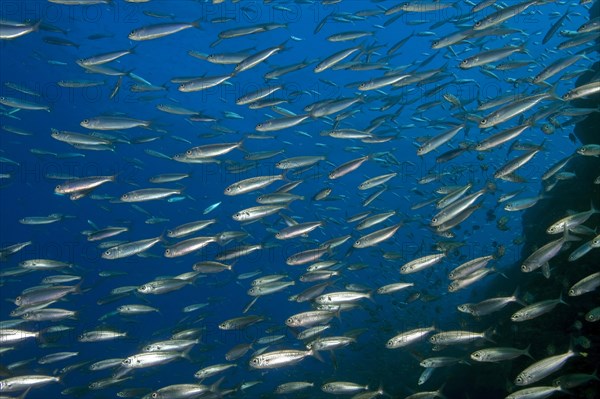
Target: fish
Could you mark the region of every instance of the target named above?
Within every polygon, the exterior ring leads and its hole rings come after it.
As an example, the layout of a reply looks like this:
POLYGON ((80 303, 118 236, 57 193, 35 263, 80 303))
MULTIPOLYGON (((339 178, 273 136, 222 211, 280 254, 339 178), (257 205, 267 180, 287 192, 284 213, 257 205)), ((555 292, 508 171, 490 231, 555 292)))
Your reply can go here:
POLYGON ((134 29, 129 33, 128 38, 135 41, 146 41, 164 37, 191 28, 201 29, 201 19, 190 23, 169 23, 150 25, 134 29))
POLYGON ((247 327, 260 322, 264 320, 264 317, 255 315, 249 315, 227 320, 219 324, 219 329, 226 330, 236 330, 243 329, 247 327))
POLYGON ((360 47, 350 47, 350 48, 342 50, 331 55, 327 57, 317 64, 314 69, 314 73, 319 73, 331 68, 360 49, 360 47))
POLYGON ((314 386, 314 382, 300 381, 292 381, 294 382, 289 382, 278 385, 275 390, 275 393, 280 394, 285 394, 289 393, 296 392, 310 388, 314 386))
POLYGON ((0 380, 0 392, 16 392, 20 391, 27 390, 34 387, 39 387, 55 382, 59 382, 61 381, 60 377, 43 375, 22 375, 22 376, 6 378, 7 379, 0 380))
POLYGON ((467 69, 488 64, 492 62, 495 62, 507 57, 517 52, 526 53, 526 45, 519 46, 510 46, 503 48, 485 51, 464 59, 458 66, 463 69, 467 69))
POLYGON ((156 237, 154 238, 144 239, 125 243, 117 245, 108 249, 101 254, 102 258, 107 259, 113 260, 131 256, 141 253, 151 248, 158 243, 162 241, 162 237, 156 237))
POLYGON ((325 224, 321 221, 317 221, 315 222, 310 222, 300 223, 295 225, 289 226, 279 231, 275 234, 275 238, 281 240, 291 239, 292 238, 305 235, 310 232, 319 227, 321 227, 325 224))
POLYGON ((511 303, 516 302, 525 305, 519 298, 519 288, 517 288, 512 296, 506 297, 500 297, 490 298, 477 303, 473 303, 463 304, 457 307, 459 311, 471 314, 478 317, 487 315, 498 311, 502 309, 511 303))
POLYGON ((515 17, 520 14, 524 12, 526 9, 539 2, 538 0, 528 0, 503 8, 489 15, 482 19, 477 21, 473 26, 473 30, 482 30, 498 25, 511 18, 515 17))
POLYGON ((293 127, 303 122, 311 116, 308 114, 302 114, 304 115, 288 116, 280 118, 274 118, 260 123, 256 125, 255 129, 260 132, 276 131, 293 127))
POLYGON ((350 382, 342 381, 333 382, 327 383, 321 386, 321 390, 326 393, 335 394, 350 394, 358 392, 367 390, 369 389, 368 385, 362 385, 350 382))
POLYGON ((445 253, 438 253, 424 256, 413 260, 407 263, 400 267, 400 274, 409 274, 421 271, 434 265, 440 262, 446 255, 445 253))
POLYGON ((395 349, 413 344, 420 341, 425 339, 431 332, 435 331, 435 327, 427 327, 425 328, 420 328, 407 331, 399 334, 393 337, 387 341, 386 346, 389 349, 395 349))
POLYGON ((145 368, 169 363, 180 358, 188 356, 184 353, 173 351, 157 351, 155 352, 144 352, 127 357, 122 361, 121 366, 127 369, 132 369, 145 368))
POLYGON ((178 86, 178 91, 186 93, 195 92, 205 90, 219 85, 227 81, 234 76, 232 74, 225 75, 220 75, 204 77, 192 79, 183 83, 178 86))
POLYGON ((136 290, 138 293, 143 294, 159 295, 181 289, 185 286, 191 284, 191 282, 183 279, 175 278, 170 279, 164 279, 152 281, 139 286, 136 290))
POLYGON ((582 279, 576 283, 569 289, 568 294, 570 296, 578 296, 595 290, 600 284, 600 272, 596 272, 582 279))
POLYGON ((249 56, 245 58, 239 63, 237 64, 232 73, 234 75, 252 68, 277 53, 285 49, 285 43, 278 46, 271 47, 249 56))
POLYGON ((549 234, 553 234, 564 233, 565 231, 578 226, 579 225, 586 222, 593 214, 600 212, 600 210, 596 209, 592 202, 590 211, 582 212, 565 217, 554 223, 545 230, 549 234))
POLYGON ((226 187, 223 194, 231 196, 243 194, 264 188, 268 186, 276 181, 285 179, 285 175, 281 174, 282 175, 260 176, 254 177, 239 181, 226 187))
POLYGON ((515 384, 519 386, 526 386, 538 381, 558 370, 566 363, 569 358, 580 355, 580 354, 569 349, 566 353, 549 357, 536 362, 525 369, 515 378, 515 384))
POLYGON ((385 240, 389 239, 391 237, 396 233, 398 229, 405 224, 401 222, 399 223, 379 230, 368 234, 356 240, 352 247, 357 248, 364 248, 374 246, 385 240))
POLYGON ((18 98, 4 96, 0 96, 0 104, 10 107, 19 109, 32 110, 43 110, 49 112, 51 112, 50 106, 43 104, 41 104, 26 100, 18 98))
POLYGON ((217 242, 216 237, 208 236, 210 237, 196 237, 185 240, 172 245, 165 250, 164 256, 168 258, 172 258, 181 256, 186 255, 190 253, 195 252, 203 248, 211 243, 217 242))
POLYGON ((551 259, 555 257, 562 248, 564 244, 570 241, 578 240, 578 238, 571 236, 566 232, 564 236, 556 240, 550 242, 544 245, 529 255, 523 262, 521 266, 521 271, 527 273, 535 270, 547 264, 551 259))
POLYGON ((143 189, 131 191, 122 195, 120 198, 121 201, 129 203, 136 202, 142 202, 154 200, 163 199, 173 195, 177 195, 182 193, 181 189, 154 188, 153 188, 149 188, 147 189, 143 189))
POLYGON ((107 53, 98 54, 89 57, 76 60, 76 63, 83 66, 83 65, 87 66, 92 65, 98 65, 110 62, 120 58, 126 55, 134 53, 135 47, 130 48, 132 49, 112 51, 107 53))
POLYGON ((507 347, 499 347, 482 349, 474 352, 470 355, 471 359, 480 362, 497 362, 501 361, 510 360, 523 355, 533 359, 529 352, 530 345, 526 348, 521 350, 519 349, 507 347))
POLYGON ((95 130, 114 130, 129 129, 137 127, 142 127, 146 128, 150 127, 151 123, 150 121, 141 120, 127 117, 107 116, 97 116, 99 117, 88 118, 81 121, 80 125, 85 128, 95 130))
POLYGON ((248 361, 251 368, 260 369, 270 369, 293 365, 298 363, 308 356, 319 357, 314 350, 303 351, 288 349, 262 353, 253 357, 248 361))
POLYGON ((562 295, 557 299, 553 299, 541 301, 527 306, 514 313, 511 317, 512 322, 520 322, 532 319, 549 312, 553 310, 558 304, 566 304, 562 299, 562 295))

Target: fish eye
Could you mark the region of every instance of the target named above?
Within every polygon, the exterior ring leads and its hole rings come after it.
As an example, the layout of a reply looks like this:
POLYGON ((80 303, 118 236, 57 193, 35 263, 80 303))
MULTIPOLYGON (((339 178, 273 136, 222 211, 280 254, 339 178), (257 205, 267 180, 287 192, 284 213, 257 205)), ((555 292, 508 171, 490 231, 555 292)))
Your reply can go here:
POLYGON ((85 119, 81 122, 84 124, 88 124, 89 122, 89 120, 87 119, 85 119))
POLYGON ((435 216, 433 219, 432 217, 432 222, 437 222, 438 220, 437 216, 436 218, 435 216))
POLYGON ((142 290, 146 290, 147 288, 147 286, 145 285, 143 285, 139 288, 142 290))
POLYGON ((159 395, 155 392, 153 393, 152 393, 151 397, 153 398, 157 398, 158 396, 159 395))
POLYGON ((227 192, 231 192, 232 190, 232 188, 230 187, 228 187, 224 190, 227 192))
POLYGON ((257 364, 258 363, 258 359, 256 358, 254 358, 251 360, 253 364, 257 364))
POLYGON ((437 41, 433 41, 432 45, 435 46, 439 45, 439 41, 435 40, 437 41))
POLYGON ((487 124, 487 118, 486 120, 485 118, 481 120, 480 123, 480 124, 484 125, 487 124))
POLYGON ((570 289, 568 293, 570 296, 575 296, 576 292, 574 291, 576 290, 570 289))
POLYGON ((462 61, 461 64, 462 65, 466 65, 468 62, 468 60, 466 59, 462 61))
POLYGON ((106 250, 104 253, 104 255, 108 255, 107 256, 111 254, 111 250, 109 249, 110 250, 106 250))
POLYGON ((517 377, 516 380, 517 383, 520 383, 524 380, 520 377, 517 377))
POLYGON ((192 155, 192 151, 191 150, 187 150, 186 153, 188 156, 192 155))
POLYGON ((522 271, 527 272, 527 267, 524 265, 522 265, 521 268, 522 271))
POLYGON ((170 249, 166 249, 165 254, 167 255, 171 254, 171 250, 170 249))
POLYGON ((477 358, 481 357, 480 353, 479 352, 475 352, 473 355, 473 357, 477 358))
POLYGON ((481 25, 481 21, 477 21, 475 24, 475 27, 477 27, 481 25))

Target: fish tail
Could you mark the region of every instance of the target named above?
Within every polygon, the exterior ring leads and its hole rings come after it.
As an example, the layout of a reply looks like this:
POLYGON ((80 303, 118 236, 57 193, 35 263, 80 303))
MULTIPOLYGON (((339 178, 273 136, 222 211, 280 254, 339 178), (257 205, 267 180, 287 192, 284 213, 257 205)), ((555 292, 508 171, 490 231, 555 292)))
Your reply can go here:
POLYGON ((202 26, 201 25, 202 20, 201 18, 196 20, 191 23, 192 27, 193 27, 200 30, 204 30, 202 26))
POLYGON ((596 208, 596 207, 592 198, 590 201, 590 210, 589 212, 593 214, 598 213, 600 212, 600 209, 596 208))
POLYGON ((320 352, 316 351, 313 347, 313 349, 310 349, 307 353, 308 356, 310 356, 314 357, 321 362, 324 363, 324 359, 322 357, 319 353, 320 352))
POLYGON ((532 359, 532 360, 534 359, 532 355, 531 357, 530 351, 531 345, 531 343, 523 350, 523 354, 528 357, 532 359))

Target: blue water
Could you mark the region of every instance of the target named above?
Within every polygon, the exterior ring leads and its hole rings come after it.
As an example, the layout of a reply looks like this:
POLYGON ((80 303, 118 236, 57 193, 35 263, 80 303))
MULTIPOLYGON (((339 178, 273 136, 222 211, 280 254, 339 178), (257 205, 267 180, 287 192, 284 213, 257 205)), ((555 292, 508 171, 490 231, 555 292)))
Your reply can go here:
MULTIPOLYGON (((407 13, 386 27, 387 15, 353 18, 360 10, 390 9, 396 2, 343 1, 332 5, 279 2, 270 4, 248 1, 215 5, 193 1, 130 3, 118 1, 111 5, 67 6, 40 1, 1 2, 1 18, 14 21, 40 21, 64 29, 64 33, 41 30, 0 44, 1 82, 14 82, 40 93, 41 97, 28 96, 2 85, 1 95, 49 104, 51 112, 20 110, 0 122, 32 132, 28 137, 1 131, 1 155, 20 164, 0 163, 0 172, 12 175, 1 181, 0 247, 30 240, 32 244, 0 264, 4 271, 30 258, 49 258, 75 264, 68 273, 83 276, 82 293, 69 295, 55 306, 78 311, 77 320, 22 324, 19 328, 36 332, 61 323, 73 329, 20 343, 0 357, 3 367, 30 358, 28 363, 11 371, 15 374, 60 374, 60 368, 80 362, 132 356, 151 342, 168 339, 174 332, 189 328, 203 328, 201 343, 192 350, 189 359, 131 372, 123 383, 101 390, 85 389, 90 383, 109 377, 114 370, 87 371, 88 364, 63 376, 61 383, 33 389, 26 398, 84 397, 109 399, 124 389, 137 387, 155 390, 171 384, 194 383, 193 374, 202 367, 225 362, 224 354, 235 345, 273 334, 284 334, 287 338, 267 349, 304 348, 284 322, 290 315, 310 309, 310 305, 287 300, 310 285, 298 281, 305 267, 285 265, 286 257, 347 233, 353 237, 328 256, 347 265, 362 262, 368 267, 357 271, 341 269, 341 277, 329 291, 341 291, 346 284, 361 284, 372 290, 396 281, 415 282, 413 289, 390 295, 377 295, 333 320, 326 336, 342 335, 354 329, 365 329, 353 345, 323 355, 323 363, 311 357, 294 366, 265 371, 248 368, 249 354, 236 361, 238 367, 226 371, 220 388, 229 389, 251 380, 262 383, 230 397, 273 397, 276 385, 291 381, 314 381, 312 390, 286 397, 327 397, 319 388, 326 381, 345 380, 382 388, 394 398, 447 386, 446 397, 484 397, 473 385, 481 385, 494 398, 508 395, 506 384, 531 362, 521 357, 512 366, 483 364, 459 365, 437 370, 426 384, 418 387, 419 359, 432 356, 467 356, 479 345, 471 344, 434 352, 426 341, 407 349, 387 350, 384 342, 401 331, 434 325, 441 330, 483 331, 495 325, 495 314, 479 320, 455 311, 458 304, 509 295, 532 276, 517 274, 523 233, 520 212, 506 213, 497 202, 498 195, 525 187, 522 197, 535 196, 540 189, 540 176, 555 162, 574 152, 581 145, 568 139, 572 126, 544 136, 538 123, 518 139, 546 146, 520 173, 528 182, 519 185, 493 179, 494 172, 518 153, 507 154, 509 143, 484 154, 469 150, 450 162, 437 164, 435 157, 465 141, 473 143, 487 136, 472 122, 448 144, 423 157, 417 157, 418 138, 440 134, 447 125, 461 123, 442 94, 454 94, 471 113, 479 101, 510 93, 530 95, 534 88, 522 79, 534 76, 542 66, 495 72, 497 80, 477 69, 461 70, 459 61, 482 50, 526 42, 527 54, 513 54, 512 60, 534 59, 544 66, 568 53, 553 48, 564 40, 557 32, 545 48, 540 42, 551 24, 567 10, 568 4, 558 3, 532 7, 506 24, 522 33, 473 39, 449 49, 431 50, 431 41, 457 31, 455 23, 433 24, 463 16, 461 30, 493 11, 493 7, 473 15, 465 1, 438 12, 407 13), (424 94, 441 83, 365 92, 365 103, 350 107, 358 111, 338 126, 365 130, 373 119, 387 113, 392 120, 373 132, 395 138, 384 144, 369 144, 319 135, 332 126, 323 119, 311 120, 292 128, 266 133, 271 139, 244 138, 256 134, 255 125, 279 114, 267 108, 256 110, 234 104, 236 99, 265 85, 264 74, 274 68, 307 60, 310 66, 267 83, 285 85, 275 96, 291 100, 281 106, 299 115, 313 101, 356 96, 355 84, 382 76, 386 70, 328 70, 315 75, 315 64, 337 51, 357 45, 380 48, 372 53, 371 63, 381 58, 397 41, 414 34, 388 61, 388 66, 413 73, 442 67, 449 85, 429 98, 424 94), (117 287, 143 284, 161 276, 173 276, 190 271, 192 263, 213 259, 218 252, 235 247, 212 244, 198 253, 174 259, 163 258, 163 243, 148 251, 148 256, 109 260, 101 259, 102 249, 87 241, 81 231, 110 226, 128 226, 130 230, 114 239, 132 241, 159 236, 179 224, 212 217, 219 221, 196 235, 210 235, 233 229, 249 233, 243 244, 264 244, 264 249, 236 261, 231 272, 198 277, 194 284, 164 295, 135 295, 100 306, 96 303, 117 287), (306 198, 292 203, 284 213, 301 221, 325 220, 325 226, 304 237, 280 242, 272 234, 286 226, 277 215, 243 226, 230 216, 255 204, 257 194, 274 191, 281 181, 259 192, 230 197, 222 195, 225 187, 244 178, 281 173, 274 164, 281 159, 300 155, 325 155, 328 159, 302 174, 286 173, 287 180, 304 180, 293 192, 306 198), (490 181, 497 185, 497 192, 483 196, 482 207, 455 231, 454 241, 464 244, 431 269, 406 276, 397 273, 401 264, 436 251, 435 242, 444 241, 427 227, 436 211, 432 205, 413 211, 410 206, 432 197, 437 186, 473 184, 472 193, 490 181), (46 176, 60 173, 81 177, 118 174, 116 182, 103 185, 92 193, 116 198, 138 188, 185 186, 185 199, 179 202, 153 201, 137 204, 150 214, 170 221, 151 225, 143 222, 150 217, 127 204, 86 197, 76 201, 53 193, 60 181, 46 176), (80 124, 83 119, 101 115, 120 115, 152 121, 153 130, 136 128, 114 133, 130 141, 153 135, 161 138, 137 144, 117 143, 114 151, 82 151, 50 138, 50 128, 89 134, 80 124), (195 93, 180 93, 171 78, 229 74, 235 66, 213 64, 187 55, 192 50, 208 54, 247 50, 254 52, 285 43, 285 49, 263 63, 230 79, 230 83, 195 93), (297 283, 281 292, 260 298, 248 314, 264 315, 266 320, 243 331, 220 331, 217 325, 239 315, 252 298, 246 294, 251 280, 237 280, 236 275, 259 269, 263 275, 284 273, 297 283), (115 99, 108 99, 118 77, 85 73, 74 60, 134 46, 134 52, 108 65, 132 73, 168 90, 138 94, 128 90, 137 81, 126 75, 115 99), (447 294, 447 271, 468 260, 495 253, 500 246, 506 250, 494 267, 510 276, 508 280, 495 274, 458 293, 447 294), (199 145, 243 140, 244 148, 219 157, 220 164, 185 164, 149 156, 146 149, 172 156, 199 145), (136 43, 126 37, 132 29, 162 22, 190 22, 200 18, 201 29, 191 28, 163 38, 136 43), (405 225, 391 239, 368 249, 352 249, 352 244, 360 235, 405 220, 405 225), (367 209, 377 213, 396 209, 397 214, 376 228, 357 232, 345 219, 367 209), (287 24, 286 28, 226 40, 210 48, 222 30, 273 22, 287 24), (378 188, 360 192, 357 187, 364 179, 398 171, 383 194, 365 209, 361 202, 378 188), (127 332, 127 338, 104 342, 80 343, 76 337, 99 326, 127 332), (157 111, 156 105, 165 103, 191 108, 218 120, 214 122, 187 122, 184 116, 157 111), (281 149, 285 152, 240 173, 228 173, 227 167, 246 163, 244 153, 281 149), (159 309, 161 313, 100 318, 122 304, 143 303, 159 309), (370 153, 375 155, 357 170, 335 181, 326 177, 335 166, 370 153), (18 223, 19 218, 53 213, 70 216, 54 224, 34 226, 18 223), (374 35, 351 42, 327 42, 328 35, 351 30, 374 31, 374 35), (78 357, 48 365, 38 365, 35 359, 59 351, 78 351, 78 357), (155 186, 147 179, 161 173, 193 173, 191 178, 155 186), (62 88, 58 80, 101 79, 106 84, 91 88, 62 88), (416 181, 430 173, 444 174, 440 182, 420 186, 416 181), (85 155, 65 158, 31 153, 31 149, 85 155), (443 104, 417 115, 415 107, 437 99, 443 104), (324 187, 334 188, 327 201, 309 200, 324 187), (182 313, 183 306, 205 302, 210 305, 193 313, 182 313), (80 47, 49 44, 45 37, 67 39, 80 47), (478 384, 464 380, 471 368, 480 370, 478 384), (381 112, 389 96, 399 96, 397 105, 381 112), (173 15, 173 19, 148 17, 144 11, 173 15), (499 230, 495 221, 508 216, 507 230, 499 230), (222 204, 206 216, 201 211, 220 200, 222 204), (421 299, 407 304, 408 295, 420 292, 421 299), (313 31, 326 16, 330 17, 318 34, 313 31), (242 119, 226 118, 224 111, 236 112, 242 119), (399 164, 383 161, 388 151, 399 164), (106 271, 123 273, 113 277, 98 276, 106 271), (211 19, 231 17, 226 23, 211 23, 211 19), (382 255, 394 252, 401 258, 388 260, 382 255), (89 39, 99 33, 111 35, 107 38, 89 39), (181 136, 193 144, 171 138, 181 136)), ((0 319, 9 320, 15 296, 57 271, 40 271, 2 279, 0 319)), ((556 345, 556 354, 567 350, 568 339, 548 336, 536 343, 529 335, 503 328, 497 344, 522 348, 531 343, 536 360, 548 356, 547 345, 556 345)), ((588 19, 587 8, 575 4, 562 29, 574 30, 588 19)), ((550 78, 560 96, 575 86, 574 79, 559 81, 550 78)), ((598 59, 598 52, 589 52, 590 61, 580 62, 566 71, 589 67, 598 59)), ((507 319, 519 306, 512 304, 497 317, 507 319)), ((569 371, 592 373, 594 368, 573 366, 569 371)), ((559 297, 556 290, 535 300, 559 297)), ((562 307, 553 315, 571 314, 562 307)), ((517 125, 516 118, 500 127, 517 125)))

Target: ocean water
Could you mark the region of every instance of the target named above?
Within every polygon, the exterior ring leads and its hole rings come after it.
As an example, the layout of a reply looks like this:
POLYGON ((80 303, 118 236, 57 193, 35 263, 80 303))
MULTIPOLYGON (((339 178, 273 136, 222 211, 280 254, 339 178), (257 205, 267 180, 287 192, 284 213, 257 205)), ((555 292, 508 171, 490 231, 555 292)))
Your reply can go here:
MULTIPOLYGON (((480 104, 506 95, 527 96, 551 90, 559 97, 581 84, 580 75, 597 82, 597 37, 570 49, 559 48, 585 22, 599 15, 596 2, 554 2, 534 4, 496 27, 504 31, 467 39, 438 50, 431 43, 466 28, 514 2, 499 2, 476 13, 465 0, 443 9, 438 2, 408 2, 440 6, 432 11, 384 13, 400 3, 388 1, 281 2, 115 1, 110 4, 66 5, 43 1, 2 1, 0 9, 2 20, 31 24, 42 21, 37 30, 0 43, 1 96, 49 106, 47 110, 30 110, 2 104, 0 248, 31 241, 24 249, 1 258, 0 317, 5 327, 40 333, 38 338, 1 344, 2 378, 35 375, 58 376, 61 380, 30 389, 26 398, 84 398, 141 397, 173 384, 213 384, 224 377, 211 395, 253 398, 332 398, 320 386, 331 381, 352 381, 396 398, 437 390, 447 398, 503 398, 522 387, 513 385, 518 374, 535 361, 573 349, 579 353, 546 378, 528 386, 548 386, 560 375, 595 372, 599 360, 597 324, 584 318, 599 303, 597 290, 575 297, 568 296, 570 286, 598 270, 599 250, 595 248, 574 263, 567 260, 573 250, 596 237, 599 215, 591 213, 575 234, 579 241, 567 242, 550 262, 551 276, 520 272, 522 261, 543 245, 562 236, 544 234, 545 227, 572 212, 584 212, 600 204, 598 157, 576 156, 561 179, 540 179, 550 167, 587 144, 599 144, 597 131, 587 125, 597 114, 598 95, 569 103, 550 96, 493 129, 480 129, 478 121, 498 108, 478 110, 480 104), (335 315, 322 336, 352 336, 354 343, 280 368, 256 369, 248 364, 255 351, 266 349, 256 341, 271 334, 284 336, 265 350, 307 349, 285 322, 290 316, 313 309, 310 302, 297 303, 293 298, 312 284, 299 281, 308 265, 286 265, 287 257, 347 234, 349 239, 321 257, 339 261, 327 292, 360 290, 371 295, 335 315), (80 275, 80 287, 49 307, 78 311, 76 318, 9 325, 17 297, 49 275, 80 275), (185 357, 166 364, 132 370, 102 390, 89 387, 125 370, 121 367, 91 372, 88 365, 109 358, 125 358, 140 353, 145 346, 187 329, 198 329, 199 341, 185 357), (291 192, 304 197, 279 212, 299 222, 322 221, 324 225, 304 236, 278 241, 274 234, 287 225, 279 213, 248 224, 231 219, 237 211, 258 205, 256 198, 296 179, 303 182, 291 192), (198 276, 180 289, 157 296, 132 292, 121 298, 111 298, 111 290, 190 272, 195 262, 214 260, 222 250, 261 243, 261 250, 226 262, 233 270, 198 276), (415 209, 417 204, 440 197, 439 187, 470 185, 469 195, 487 187, 472 215, 452 230, 452 238, 437 234, 429 224, 438 211, 434 203, 415 209), (188 222, 214 218, 217 222, 186 238, 239 230, 248 234, 241 242, 215 243, 185 256, 167 259, 164 249, 184 239, 167 238, 166 231, 188 222), (162 236, 162 241, 140 255, 111 260, 83 233, 110 226, 127 226, 128 231, 107 240, 132 241, 162 236), (428 327, 441 331, 487 332, 489 338, 438 348, 425 339, 401 349, 386 349, 386 341, 404 331, 428 327), (311 168, 286 170, 282 180, 259 190, 235 196, 224 195, 225 187, 246 178, 282 174, 276 162, 305 154, 325 157, 311 168), (323 117, 310 117, 296 126, 269 132, 257 131, 256 126, 272 118, 309 113, 305 107, 317 101, 354 98, 357 102, 323 117), (466 288, 449 293, 448 272, 469 260, 490 255, 494 271, 466 288), (244 52, 250 55, 281 45, 281 49, 252 68, 232 75, 236 64, 221 65, 188 55, 191 50, 206 55, 244 52), (295 285, 259 298, 246 314, 252 278, 238 278, 254 270, 264 275, 282 274, 295 285), (238 142, 243 145, 205 164, 184 163, 151 154, 156 152, 172 157, 200 145, 238 142), (76 201, 54 191, 70 177, 112 176, 116 178, 76 201), (495 314, 477 317, 457 311, 459 305, 512 294, 518 288, 522 305, 511 303, 495 314), (518 137, 488 151, 475 151, 477 142, 555 106, 518 137), (497 170, 525 152, 513 148, 515 141, 544 147, 516 173, 523 179, 514 183, 493 177, 497 170), (51 130, 107 135, 111 149, 81 149, 51 138, 51 130), (476 350, 490 346, 530 348, 531 356, 495 363, 475 362, 469 355, 476 350), (132 204, 118 200, 126 192, 155 187, 182 189, 180 201, 156 200, 132 204), (149 127, 98 131, 80 126, 84 119, 123 116, 149 122, 149 127), (128 48, 131 53, 105 64, 124 76, 87 73, 76 60, 128 48), (135 29, 163 23, 194 23, 200 24, 154 40, 134 41, 127 36, 135 29), (521 306, 560 297, 567 303, 535 319, 517 323, 509 319, 521 306), (275 84, 283 87, 268 97, 286 100, 275 107, 255 109, 235 103, 241 96, 275 84), (432 72, 405 86, 361 91, 358 86, 392 71, 413 77, 432 72), (460 62, 483 51, 522 45, 522 51, 478 67, 463 69, 460 62), (173 79, 231 75, 227 82, 201 91, 182 93, 173 79), (586 54, 540 86, 530 82, 545 66, 576 54, 586 54), (369 248, 353 248, 353 243, 365 234, 403 222, 395 235, 369 248), (347 219, 364 211, 396 213, 379 225, 360 231, 347 219), (414 274, 399 274, 400 266, 419 257, 445 251, 444 260, 414 274), (418 385, 423 358, 452 356, 461 362, 435 370, 427 381, 418 385), (531 209, 509 213, 499 197, 517 191, 516 199, 543 196, 531 209), (437 149, 419 157, 417 150, 426 140, 462 124, 461 131, 437 149), (31 259, 50 259, 70 263, 70 267, 21 273, 20 262, 31 259), (223 331, 218 324, 243 314, 260 315, 265 319, 242 330, 223 331), (333 138, 322 132, 336 128, 366 131, 383 142, 333 138), (364 206, 365 199, 385 186, 358 190, 363 180, 397 172, 374 201, 364 206), (122 332, 127 336, 101 342, 80 342, 81 333, 101 329, 122 332), (272 30, 217 41, 221 31, 270 24, 272 30), (370 156, 359 168, 335 180, 327 177, 338 165, 365 156, 370 156), (356 52, 318 74, 314 66, 337 52, 354 47, 356 52), (203 381, 193 378, 197 370, 218 363, 237 365, 203 381), (146 304, 159 312, 123 316, 114 310, 125 304, 146 304), (275 394, 278 384, 304 380, 315 385, 297 393, 275 394), (195 110, 204 121, 158 110, 159 103, 195 110), (51 224, 22 224, 22 218, 61 213, 63 219, 51 224), (274 79, 263 78, 270 70, 303 62, 307 66, 274 79), (190 173, 178 182, 155 184, 148 179, 163 173, 190 173), (224 355, 237 344, 253 344, 249 352, 232 363, 224 355), (397 282, 415 283, 412 287, 390 294, 377 294, 378 287, 397 282), (48 365, 39 362, 45 355, 68 351, 78 355, 48 365), (350 31, 365 33, 360 39, 338 42, 326 39, 332 35, 350 31), (65 88, 59 82, 94 79, 97 87, 65 88), (506 61, 531 60, 530 65, 501 71, 496 66, 506 61), (282 152, 254 163, 245 158, 262 150, 282 152), (546 43, 541 43, 549 30, 565 13, 569 14, 546 43), (439 156, 461 147, 466 150, 445 163, 439 156), (323 188, 333 189, 324 201, 312 198, 323 188), (191 304, 207 304, 194 312, 182 311, 191 304), (135 85, 147 88, 142 92, 131 91, 135 85), (110 98, 120 78, 120 90, 110 98), (148 224, 151 217, 165 220, 148 224), (422 184, 427 175, 435 181, 422 184)), ((598 398, 598 378, 553 396, 598 398)))

